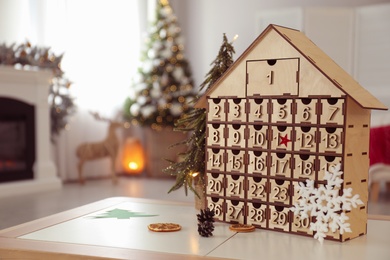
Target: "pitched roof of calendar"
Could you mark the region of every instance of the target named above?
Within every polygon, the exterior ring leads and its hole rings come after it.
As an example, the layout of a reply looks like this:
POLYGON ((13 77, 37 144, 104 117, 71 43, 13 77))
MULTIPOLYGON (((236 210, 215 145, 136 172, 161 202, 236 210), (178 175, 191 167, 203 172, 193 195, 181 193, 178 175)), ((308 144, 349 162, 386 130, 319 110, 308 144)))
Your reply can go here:
POLYGON ((387 110, 388 108, 381 102, 364 88, 356 81, 343 69, 338 65, 327 55, 300 31, 270 24, 256 39, 230 67, 209 89, 198 101, 195 107, 204 108, 207 106, 206 99, 210 94, 217 90, 219 85, 236 69, 243 63, 244 63, 247 57, 256 47, 259 43, 265 39, 270 31, 275 31, 283 41, 287 42, 298 52, 305 58, 335 86, 358 103, 362 107, 366 109, 370 109, 387 110))

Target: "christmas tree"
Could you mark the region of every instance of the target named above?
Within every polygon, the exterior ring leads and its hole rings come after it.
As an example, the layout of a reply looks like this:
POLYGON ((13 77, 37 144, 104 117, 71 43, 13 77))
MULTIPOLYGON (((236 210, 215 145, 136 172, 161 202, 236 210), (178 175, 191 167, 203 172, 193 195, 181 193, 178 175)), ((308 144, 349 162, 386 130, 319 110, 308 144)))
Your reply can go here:
POLYGON ((181 36, 181 30, 178 25, 177 20, 167 0, 161 0, 157 2, 156 14, 156 18, 151 28, 149 36, 146 41, 145 46, 141 56, 142 66, 138 70, 138 74, 134 82, 132 89, 134 92, 126 99, 124 112, 125 118, 129 120, 134 124, 138 124, 144 126, 149 126, 153 129, 158 130, 164 127, 169 126, 173 127, 176 120, 191 107, 190 105, 195 97, 193 89, 193 81, 190 68, 189 63, 184 57, 183 50, 184 50, 183 39, 181 36))
MULTIPOLYGON (((180 118, 175 125, 174 130, 184 132, 191 133, 189 137, 186 141, 174 145, 182 145, 184 144, 188 146, 186 152, 182 154, 183 160, 178 162, 170 161, 171 165, 163 171, 176 177, 176 182, 169 192, 176 190, 184 186, 186 195, 189 188, 199 196, 194 189, 194 180, 198 181, 196 184, 204 185, 205 161, 205 140, 206 118, 206 109, 192 108, 180 118)), ((225 34, 223 36, 223 42, 215 59, 211 64, 213 66, 209 72, 207 73, 205 81, 200 86, 200 91, 209 89, 224 73, 233 63, 233 55, 235 52, 231 42, 229 43, 225 34)))

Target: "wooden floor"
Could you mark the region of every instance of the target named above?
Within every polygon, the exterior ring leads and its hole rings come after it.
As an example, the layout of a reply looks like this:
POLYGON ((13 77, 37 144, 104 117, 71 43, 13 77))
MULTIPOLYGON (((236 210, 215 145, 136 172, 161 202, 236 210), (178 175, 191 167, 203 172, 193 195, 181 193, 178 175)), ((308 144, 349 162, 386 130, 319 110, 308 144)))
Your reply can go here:
MULTIPOLYGON (((174 183, 174 179, 158 179, 138 177, 121 177, 117 185, 113 185, 109 179, 95 180, 88 180, 84 186, 77 183, 64 184, 62 190, 38 193, 30 195, 17 196, 6 198, 0 198, 0 230, 9 227, 54 214, 63 211, 103 199, 110 197, 123 196, 129 197, 146 198, 173 201, 194 202, 194 195, 191 193, 186 197, 183 189, 171 193, 167 193, 174 183)), ((368 209, 369 214, 390 215, 390 193, 383 189, 380 195, 377 203, 369 203, 368 209)))

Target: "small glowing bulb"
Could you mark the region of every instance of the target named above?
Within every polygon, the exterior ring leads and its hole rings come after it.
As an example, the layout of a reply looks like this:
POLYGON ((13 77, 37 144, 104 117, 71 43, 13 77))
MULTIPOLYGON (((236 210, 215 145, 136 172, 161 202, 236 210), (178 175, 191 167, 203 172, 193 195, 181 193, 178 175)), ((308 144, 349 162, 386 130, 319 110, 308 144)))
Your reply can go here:
POLYGON ((134 162, 129 162, 128 166, 130 170, 131 169, 134 170, 138 169, 138 164, 134 162))
POLYGON ((191 174, 193 178, 194 177, 195 177, 199 175, 199 172, 195 172, 191 174))

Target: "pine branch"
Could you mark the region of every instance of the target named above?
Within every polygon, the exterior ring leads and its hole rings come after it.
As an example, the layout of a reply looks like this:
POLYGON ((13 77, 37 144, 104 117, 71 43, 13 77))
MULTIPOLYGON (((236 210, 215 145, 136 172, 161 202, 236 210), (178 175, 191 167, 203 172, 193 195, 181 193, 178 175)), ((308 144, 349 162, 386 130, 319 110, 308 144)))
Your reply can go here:
MULTIPOLYGON (((201 185, 203 186, 205 170, 205 152, 206 130, 206 109, 191 108, 179 119, 176 121, 174 130, 189 133, 190 131, 190 135, 186 140, 174 145, 187 145, 187 150, 183 154, 183 160, 179 162, 171 163, 170 166, 163 170, 164 172, 176 177, 176 182, 172 188, 167 192, 169 193, 182 187, 184 187, 185 194, 187 195, 188 190, 194 192, 196 196, 200 197, 193 186, 194 184, 194 174, 197 173, 197 177, 201 185)), ((223 43, 217 57, 212 63, 214 65, 208 73, 204 82, 200 86, 200 90, 206 88, 206 90, 220 78, 223 74, 233 63, 232 55, 234 54, 234 48, 227 40, 225 33, 223 36, 223 43)))

